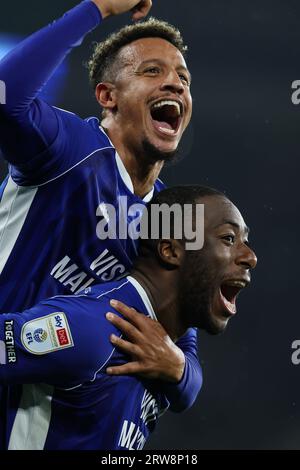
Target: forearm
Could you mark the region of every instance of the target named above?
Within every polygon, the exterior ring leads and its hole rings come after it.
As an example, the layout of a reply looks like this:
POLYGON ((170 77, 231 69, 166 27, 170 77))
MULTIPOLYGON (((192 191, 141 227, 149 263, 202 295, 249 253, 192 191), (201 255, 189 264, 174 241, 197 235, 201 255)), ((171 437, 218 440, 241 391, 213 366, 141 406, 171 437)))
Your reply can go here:
POLYGON ((111 307, 121 314, 124 318, 112 313, 108 314, 107 318, 129 341, 116 337, 109 338, 114 345, 133 357, 133 361, 120 366, 109 367, 106 372, 112 375, 136 374, 145 378, 159 381, 160 390, 165 394, 170 403, 170 410, 180 412, 192 406, 202 386, 202 372, 197 353, 197 329, 190 329, 174 344, 160 323, 141 314, 119 301, 111 300, 111 307))
POLYGON ((21 43, 9 54, 0 62, 0 79, 6 83, 6 104, 1 106, 2 113, 7 113, 12 117, 17 119, 28 112, 31 104, 60 63, 62 62, 73 47, 79 45, 86 34, 97 26, 101 20, 100 11, 92 1, 84 1, 68 12, 62 17, 34 34, 21 43))
POLYGON ((0 313, 0 385, 7 385, 42 382, 55 385, 71 387, 90 380, 111 355, 112 347, 108 340, 99 347, 99 332, 108 330, 108 335, 111 330, 110 326, 99 313, 100 302, 91 302, 83 296, 63 296, 46 300, 23 312, 5 313, 0 313), (86 317, 86 329, 82 327, 82 317, 86 317))
POLYGON ((183 375, 179 383, 175 384, 172 383, 162 382, 163 390, 170 404, 170 410, 176 412, 181 412, 191 407, 195 401, 202 386, 203 379, 202 376, 202 370, 197 357, 189 353, 185 353, 185 366, 183 375))
POLYGON ((177 341, 176 346, 184 353, 185 361, 185 366, 180 379, 177 383, 164 382, 163 385, 164 391, 170 403, 170 408, 172 411, 179 412, 191 407, 196 399, 202 385, 202 370, 198 359, 197 330, 195 329, 190 329, 184 336, 177 341))

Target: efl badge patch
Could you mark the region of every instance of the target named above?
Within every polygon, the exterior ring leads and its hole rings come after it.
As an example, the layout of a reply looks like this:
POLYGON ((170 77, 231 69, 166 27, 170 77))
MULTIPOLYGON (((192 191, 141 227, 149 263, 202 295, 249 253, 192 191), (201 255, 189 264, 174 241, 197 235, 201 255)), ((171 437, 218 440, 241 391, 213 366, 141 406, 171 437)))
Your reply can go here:
POLYGON ((56 351, 62 349, 74 346, 73 340, 71 334, 67 319, 63 312, 56 312, 49 315, 32 320, 24 324, 21 334, 22 345, 30 352, 34 354, 44 354, 56 351))

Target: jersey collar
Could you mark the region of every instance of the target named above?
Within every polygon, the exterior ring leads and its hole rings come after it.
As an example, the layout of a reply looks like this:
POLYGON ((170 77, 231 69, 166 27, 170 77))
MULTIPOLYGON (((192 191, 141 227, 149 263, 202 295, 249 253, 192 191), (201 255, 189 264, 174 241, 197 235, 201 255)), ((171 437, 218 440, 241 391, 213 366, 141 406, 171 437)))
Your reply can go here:
MULTIPOLYGON (((134 189, 132 181, 130 176, 121 158, 115 149, 115 159, 119 174, 123 182, 132 194, 134 194, 134 189)), ((154 186, 151 191, 143 198, 143 202, 148 203, 153 198, 154 190, 154 186)), ((109 141, 112 147, 114 147, 113 143, 112 143, 104 129, 100 126, 101 131, 105 134, 109 141)))
POLYGON ((149 315, 152 319, 157 321, 157 318, 153 308, 150 300, 145 290, 139 282, 134 278, 130 276, 127 276, 128 281, 130 282, 137 291, 141 298, 146 308, 149 315))

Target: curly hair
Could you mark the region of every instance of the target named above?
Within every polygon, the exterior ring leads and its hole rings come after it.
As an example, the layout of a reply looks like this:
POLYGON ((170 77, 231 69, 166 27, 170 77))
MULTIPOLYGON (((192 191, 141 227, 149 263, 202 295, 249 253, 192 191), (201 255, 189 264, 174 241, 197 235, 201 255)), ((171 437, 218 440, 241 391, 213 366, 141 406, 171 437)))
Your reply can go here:
POLYGON ((180 31, 172 25, 167 22, 151 17, 148 20, 125 26, 118 31, 112 34, 104 41, 96 44, 93 54, 88 63, 89 76, 92 87, 96 89, 97 84, 103 81, 113 81, 119 69, 117 61, 119 51, 125 46, 136 40, 143 38, 148 38, 152 37, 165 39, 173 45, 185 56, 187 51, 187 47, 184 43, 180 31))

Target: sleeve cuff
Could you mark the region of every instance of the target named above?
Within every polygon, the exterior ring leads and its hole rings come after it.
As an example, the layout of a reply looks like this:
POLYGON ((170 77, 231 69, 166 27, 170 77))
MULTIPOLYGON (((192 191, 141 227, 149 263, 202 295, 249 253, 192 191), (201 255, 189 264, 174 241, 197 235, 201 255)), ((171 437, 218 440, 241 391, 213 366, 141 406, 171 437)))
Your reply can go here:
POLYGON ((98 19, 99 24, 103 20, 102 15, 100 10, 95 3, 91 0, 84 0, 84 3, 89 3, 90 5, 91 10, 95 16, 95 19, 98 19))

